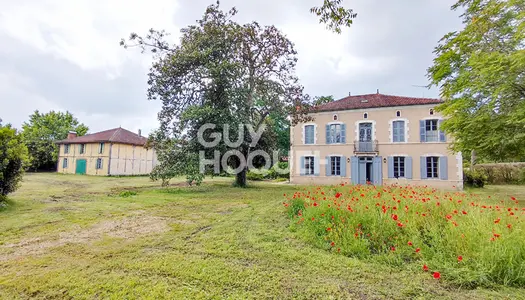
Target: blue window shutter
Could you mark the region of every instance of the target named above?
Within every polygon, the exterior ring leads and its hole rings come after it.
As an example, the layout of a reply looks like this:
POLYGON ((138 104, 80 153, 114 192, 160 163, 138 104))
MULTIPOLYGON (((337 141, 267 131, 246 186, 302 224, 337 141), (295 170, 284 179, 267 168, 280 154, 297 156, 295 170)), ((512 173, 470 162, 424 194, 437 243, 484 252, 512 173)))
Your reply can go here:
POLYGON ((305 158, 306 157, 302 156, 300 158, 300 175, 305 175, 305 158))
POLYGON ((359 182, 359 162, 358 157, 354 157, 356 156, 352 157, 351 158, 351 162, 350 166, 351 172, 351 183, 357 185, 359 182))
POLYGON ((331 144, 330 126, 328 125, 326 125, 326 144, 331 144))
POLYGON ((413 177, 412 162, 412 157, 405 157, 405 178, 410 179, 414 178, 413 177))
POLYGON ((388 168, 388 178, 394 178, 394 158, 390 156, 387 158, 388 168))
POLYGON ((341 175, 342 177, 346 177, 346 169, 347 165, 346 162, 346 158, 347 157, 343 156, 341 158, 341 167, 340 165, 341 175))
POLYGON ((346 126, 345 124, 341 124, 341 143, 346 143, 346 126))
POLYGON ((426 157, 422 156, 420 158, 420 175, 421 179, 427 179, 427 174, 426 161, 426 157))
POLYGON ((444 180, 448 180, 448 160, 446 156, 444 156, 439 158, 439 173, 440 179, 444 180))
POLYGON ((331 160, 330 156, 326 156, 326 176, 331 176, 331 160))
POLYGON ((382 158, 381 156, 377 156, 373 158, 373 184, 376 185, 382 185, 382 158))
POLYGON ((438 122, 438 126, 439 132, 440 142, 446 142, 446 137, 445 132, 441 130, 441 128, 443 120, 439 120, 438 122))
POLYGON ((420 120, 420 142, 426 142, 426 127, 425 120, 420 120))
POLYGON ((405 142, 405 134, 404 136, 405 130, 405 125, 406 127, 405 121, 400 121, 399 123, 398 130, 399 142, 405 142))
POLYGON ((315 176, 319 176, 320 172, 320 168, 319 157, 314 157, 314 174, 315 176))
POLYGON ((398 131, 397 127, 398 123, 397 121, 394 121, 392 124, 393 138, 392 142, 398 142, 399 137, 398 135, 398 131))

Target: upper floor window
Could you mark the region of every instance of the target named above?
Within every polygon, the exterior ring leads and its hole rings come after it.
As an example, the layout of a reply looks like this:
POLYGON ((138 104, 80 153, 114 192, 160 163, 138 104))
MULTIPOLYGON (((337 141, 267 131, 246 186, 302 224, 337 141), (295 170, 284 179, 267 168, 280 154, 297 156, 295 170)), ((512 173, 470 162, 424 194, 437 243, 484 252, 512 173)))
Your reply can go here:
POLYGON ((326 126, 326 142, 327 144, 338 143, 345 143, 345 124, 329 124, 327 125, 326 126))
POLYGON ((392 141, 395 142, 405 142, 405 121, 400 120, 398 121, 393 121, 392 126, 392 141))
POLYGON ((104 150, 104 143, 99 143, 99 147, 98 152, 100 154, 102 154, 104 150))
POLYGON ((314 144, 315 138, 315 126, 313 125, 305 125, 304 128, 304 143, 307 144, 314 144))
POLYGON ((64 154, 68 154, 70 149, 70 145, 68 144, 64 144, 64 154))
POLYGON ((396 114, 397 117, 400 117, 401 116, 401 112, 399 111, 397 111, 396 114))
POLYGON ((363 118, 366 119, 368 118, 368 113, 364 113, 363 118))
POLYGON ((336 121, 338 120, 338 115, 333 115, 333 120, 336 121))
POLYGON ((426 132, 425 137, 425 141, 428 142, 437 142, 439 139, 438 124, 438 120, 434 119, 432 120, 425 120, 425 130, 426 132))
POLYGON ((84 154, 85 152, 85 144, 80 144, 79 147, 79 152, 80 154, 84 154))

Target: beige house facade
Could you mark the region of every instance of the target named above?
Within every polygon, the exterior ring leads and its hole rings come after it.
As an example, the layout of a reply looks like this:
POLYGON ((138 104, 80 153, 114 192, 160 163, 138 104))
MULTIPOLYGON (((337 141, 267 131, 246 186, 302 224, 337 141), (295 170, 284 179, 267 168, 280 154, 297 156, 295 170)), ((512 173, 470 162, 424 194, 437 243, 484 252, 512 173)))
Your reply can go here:
POLYGON ((66 140, 58 141, 59 149, 59 156, 57 170, 59 173, 70 174, 81 174, 105 176, 144 175, 149 174, 157 163, 157 158, 154 149, 145 147, 147 140, 145 137, 122 128, 117 128, 109 130, 77 137, 75 132, 70 132, 66 140))
POLYGON ((404 97, 378 94, 351 96, 319 106, 312 114, 313 121, 296 125, 291 128, 290 173, 292 183, 313 185, 346 183, 384 185, 393 184, 419 186, 428 186, 445 189, 463 189, 462 153, 454 153, 449 149, 451 138, 439 129, 444 118, 433 109, 442 101, 438 99, 404 97))

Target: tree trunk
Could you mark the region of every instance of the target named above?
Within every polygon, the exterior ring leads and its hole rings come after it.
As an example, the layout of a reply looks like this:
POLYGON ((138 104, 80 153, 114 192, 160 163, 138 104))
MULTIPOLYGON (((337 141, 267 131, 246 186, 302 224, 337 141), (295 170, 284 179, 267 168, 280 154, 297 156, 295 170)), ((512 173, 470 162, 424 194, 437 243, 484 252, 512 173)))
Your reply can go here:
POLYGON ((471 152, 471 157, 470 170, 473 171, 474 171, 474 166, 476 162, 477 156, 476 157, 476 152, 477 151, 473 150, 471 152))
POLYGON ((243 187, 243 188, 247 186, 246 174, 247 172, 245 166, 242 171, 236 174, 236 177, 235 186, 239 187, 243 187))

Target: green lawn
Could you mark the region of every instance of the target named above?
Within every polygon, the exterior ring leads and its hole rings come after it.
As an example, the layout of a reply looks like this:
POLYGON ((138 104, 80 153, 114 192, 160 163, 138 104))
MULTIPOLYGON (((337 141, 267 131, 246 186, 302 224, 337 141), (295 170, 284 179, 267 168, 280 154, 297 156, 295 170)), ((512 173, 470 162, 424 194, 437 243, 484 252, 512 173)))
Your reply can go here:
MULTIPOLYGON (((8 208, 0 212, 0 298, 10 299, 25 298, 152 298, 192 299, 199 298, 259 299, 272 298, 324 299, 486 299, 525 299, 525 289, 503 288, 464 290, 430 278, 421 272, 416 273, 333 254, 314 247, 299 239, 288 228, 289 220, 282 205, 283 193, 291 193, 300 188, 285 184, 257 183, 246 189, 232 188, 230 179, 218 178, 206 181, 201 187, 184 187, 181 181, 173 181, 170 188, 161 188, 144 177, 124 178, 106 178, 49 174, 28 174, 20 190, 11 196, 8 208), (137 192, 136 196, 120 197, 121 192, 127 190, 137 192)), ((474 193, 505 197, 511 195, 525 200, 525 189, 521 187, 489 187, 474 193)))

